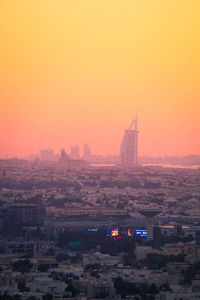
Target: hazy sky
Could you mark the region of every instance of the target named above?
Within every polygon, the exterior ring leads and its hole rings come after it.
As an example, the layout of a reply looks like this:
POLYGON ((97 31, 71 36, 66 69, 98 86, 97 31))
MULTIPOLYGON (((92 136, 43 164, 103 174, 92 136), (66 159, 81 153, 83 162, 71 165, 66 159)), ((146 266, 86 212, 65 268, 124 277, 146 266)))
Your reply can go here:
POLYGON ((91 146, 93 153, 105 154, 118 154, 123 133, 123 129, 128 127, 138 108, 139 122, 139 155, 185 155, 193 153, 200 154, 200 0, 192 0, 86 0, 0 0, 0 102, 0 153, 23 156, 31 152, 39 152, 40 147, 55 146, 56 150, 64 146, 69 153, 69 147, 77 144, 81 146, 86 142, 91 146))

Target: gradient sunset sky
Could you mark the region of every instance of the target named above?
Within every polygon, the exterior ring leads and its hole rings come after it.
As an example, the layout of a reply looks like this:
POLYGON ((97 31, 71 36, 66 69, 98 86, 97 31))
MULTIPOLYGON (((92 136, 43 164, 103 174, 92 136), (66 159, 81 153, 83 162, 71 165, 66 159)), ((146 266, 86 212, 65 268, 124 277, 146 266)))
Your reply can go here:
POLYGON ((82 147, 84 143, 89 143, 94 154, 118 154, 124 129, 128 127, 134 117, 137 108, 139 117, 139 155, 175 155, 200 154, 200 0, 59 0, 0 0, 0 35, 1 39, 0 54, 0 156, 5 154, 22 156, 39 152, 40 148, 51 146, 57 151, 63 146, 69 152, 70 147, 77 144, 82 147))

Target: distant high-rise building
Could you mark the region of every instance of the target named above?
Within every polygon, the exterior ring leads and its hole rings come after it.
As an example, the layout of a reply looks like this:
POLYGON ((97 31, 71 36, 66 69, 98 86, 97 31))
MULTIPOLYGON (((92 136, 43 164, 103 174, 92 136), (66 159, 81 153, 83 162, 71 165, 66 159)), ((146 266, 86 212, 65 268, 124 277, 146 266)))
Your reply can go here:
POLYGON ((41 149, 40 152, 40 159, 43 160, 49 161, 54 160, 54 150, 52 149, 41 149))
POLYGON ((85 160, 89 160, 91 155, 91 148, 86 144, 84 145, 83 154, 83 159, 85 160))
POLYGON ((65 149, 62 149, 61 152, 61 160, 63 161, 70 160, 70 158, 68 154, 66 153, 65 149))
POLYGON ((73 159, 80 159, 79 150, 79 146, 73 146, 75 147, 71 147, 70 153, 70 157, 73 159))
POLYGON ((129 167, 134 166, 138 164, 138 138, 137 119, 137 115, 136 117, 130 125, 128 129, 125 130, 125 132, 121 145, 120 151, 120 155, 121 161, 123 165, 129 167), (134 126, 134 129, 131 128, 134 126))

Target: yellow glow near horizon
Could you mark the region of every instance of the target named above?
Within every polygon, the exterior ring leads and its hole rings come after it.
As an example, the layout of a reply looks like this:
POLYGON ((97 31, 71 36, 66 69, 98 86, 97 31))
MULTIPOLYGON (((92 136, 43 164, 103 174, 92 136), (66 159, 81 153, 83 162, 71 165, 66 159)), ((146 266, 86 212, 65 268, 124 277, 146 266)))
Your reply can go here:
POLYGON ((92 147, 93 153, 108 154, 118 154, 123 131, 134 118, 136 109, 139 113, 139 155, 185 155, 193 153, 200 154, 200 122, 199 118, 200 112, 200 0, 170 0, 166 1, 154 0, 147 1, 121 0, 72 0, 41 0, 0 0, 0 27, 1 37, 0 60, 0 80, 1 84, 0 95, 1 102, 0 119, 0 152, 23 156, 31 152, 38 152, 45 136, 57 136, 51 142, 51 146, 59 148, 58 143, 68 151, 71 145, 88 143, 92 147))

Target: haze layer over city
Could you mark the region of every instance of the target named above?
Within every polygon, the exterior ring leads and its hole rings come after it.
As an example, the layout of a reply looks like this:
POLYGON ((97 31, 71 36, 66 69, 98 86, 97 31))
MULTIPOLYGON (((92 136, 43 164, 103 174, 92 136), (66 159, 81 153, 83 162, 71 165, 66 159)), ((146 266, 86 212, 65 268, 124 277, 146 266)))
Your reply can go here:
POLYGON ((51 0, 7 1, 1 0, 0 7, 1 47, 0 52, 0 80, 1 84, 0 135, 0 300, 92 300, 96 299, 137 300, 198 300, 200 296, 200 103, 200 4, 199 0, 137 1, 51 0))
POLYGON ((163 1, 153 0, 143 4, 138 1, 93 1, 89 0, 79 1, 29 1, 0 1, 0 15, 2 43, 0 60, 1 64, 0 75, 1 79, 0 142, 0 155, 12 157, 24 157, 29 154, 38 152, 49 145, 58 152, 60 147, 69 151, 71 146, 89 144, 95 154, 106 155, 117 155, 123 134, 123 129, 127 128, 135 116, 136 109, 138 110, 140 133, 139 154, 143 156, 159 156, 168 155, 181 156, 200 153, 200 143, 199 138, 200 126, 199 117, 200 113, 199 68, 200 37, 199 1, 163 1))

